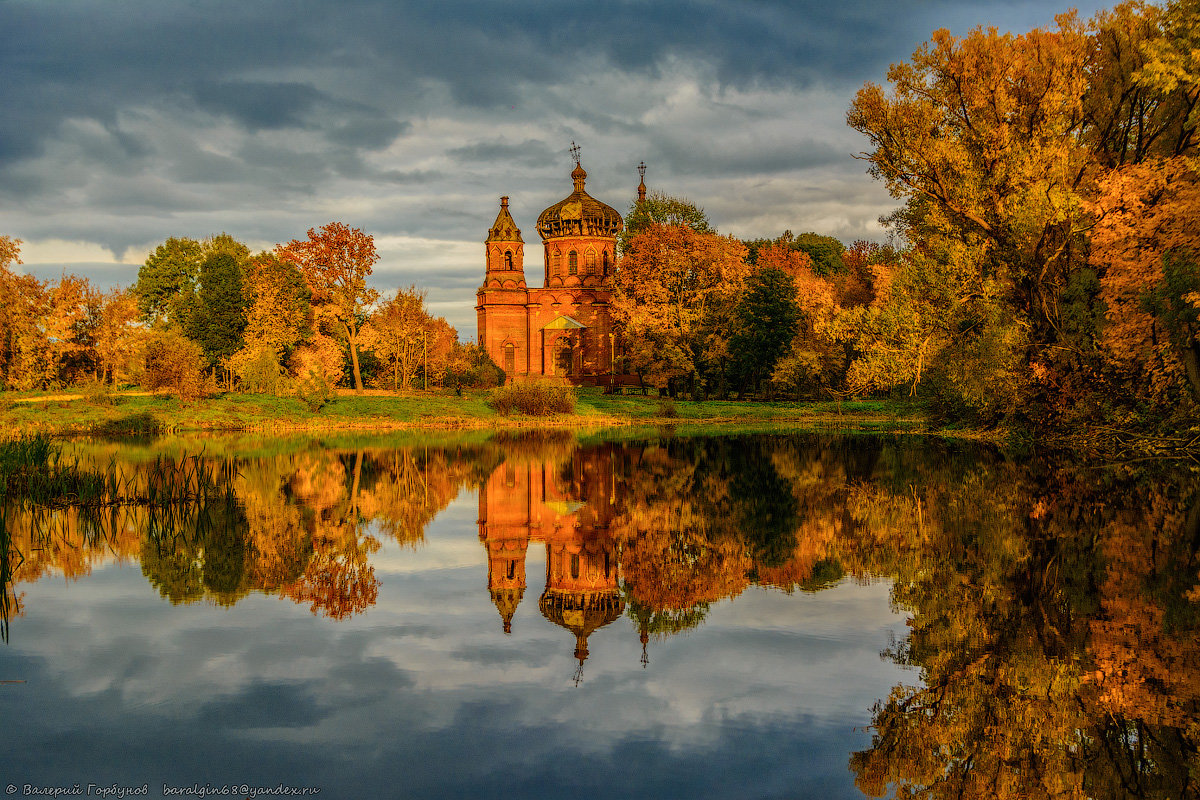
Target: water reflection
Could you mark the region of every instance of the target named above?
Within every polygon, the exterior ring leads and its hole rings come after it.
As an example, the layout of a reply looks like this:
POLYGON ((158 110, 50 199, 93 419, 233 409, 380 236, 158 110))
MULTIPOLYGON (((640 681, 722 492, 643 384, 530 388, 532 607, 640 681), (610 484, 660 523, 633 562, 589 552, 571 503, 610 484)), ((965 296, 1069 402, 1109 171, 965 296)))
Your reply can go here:
MULTIPOLYGON (((571 436, 542 434, 443 447, 304 448, 228 461, 229 491, 180 509, 119 508, 111 511, 6 509, 5 606, 22 611, 23 588, 52 575, 79 581, 101 565, 129 561, 170 603, 234 606, 252 594, 272 594, 302 604, 323 620, 350 620, 381 601, 375 558, 382 547, 421 549, 431 522, 464 490, 478 491, 478 592, 495 606, 494 629, 516 637, 539 616, 559 627, 561 649, 573 654, 577 684, 604 628, 629 641, 649 665, 655 644, 703 626, 715 607, 757 586, 778 595, 888 580, 892 605, 910 615, 907 636, 879 644, 885 659, 912 671, 867 713, 873 726, 870 745, 843 756, 861 793, 923 797, 1186 797, 1198 794, 1200 727, 1200 491, 1194 474, 1079 469, 1059 463, 1016 464, 977 449, 908 440, 775 436, 651 439, 579 446, 571 436), (529 563, 544 564, 544 580, 533 579, 537 600, 527 597, 529 563)), ((128 480, 139 480, 147 458, 133 454, 119 465, 128 480)), ((84 450, 83 455, 107 464, 110 452, 84 450)))

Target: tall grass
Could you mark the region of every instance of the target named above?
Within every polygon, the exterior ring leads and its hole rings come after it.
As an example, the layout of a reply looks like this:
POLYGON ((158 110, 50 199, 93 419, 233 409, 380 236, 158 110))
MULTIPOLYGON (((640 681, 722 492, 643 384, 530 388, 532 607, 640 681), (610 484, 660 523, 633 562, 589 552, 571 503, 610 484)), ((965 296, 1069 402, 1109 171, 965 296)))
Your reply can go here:
POLYGON ((232 478, 227 467, 216 472, 213 465, 193 456, 185 456, 177 460, 160 457, 130 473, 120 472, 112 462, 104 471, 82 466, 76 461, 63 460, 61 447, 44 434, 39 433, 0 443, 0 505, 11 503, 24 506, 99 508, 120 505, 133 505, 159 507, 213 498, 229 492, 232 478))

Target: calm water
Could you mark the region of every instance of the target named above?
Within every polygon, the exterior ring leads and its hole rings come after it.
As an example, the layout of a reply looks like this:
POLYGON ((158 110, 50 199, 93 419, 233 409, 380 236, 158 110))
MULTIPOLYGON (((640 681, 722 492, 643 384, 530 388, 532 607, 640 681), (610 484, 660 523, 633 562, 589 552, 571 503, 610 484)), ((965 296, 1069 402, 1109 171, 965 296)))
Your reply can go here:
MULTIPOLYGON (((165 514, 130 508, 102 515, 8 509, 15 606, 0 653, 0 681, 0 707, 10 743, 0 758, 0 783, 31 789, 145 787, 148 796, 240 788, 225 796, 246 797, 258 787, 320 788, 319 797, 864 797, 901 789, 923 797, 1194 797, 1200 777, 1200 496, 1194 476, 1013 463, 982 449, 902 439, 765 435, 581 443, 565 434, 413 445, 292 440, 209 440, 203 450, 229 495, 165 514)), ((78 443, 78 457, 138 481, 201 444, 163 440, 141 444, 78 443)))

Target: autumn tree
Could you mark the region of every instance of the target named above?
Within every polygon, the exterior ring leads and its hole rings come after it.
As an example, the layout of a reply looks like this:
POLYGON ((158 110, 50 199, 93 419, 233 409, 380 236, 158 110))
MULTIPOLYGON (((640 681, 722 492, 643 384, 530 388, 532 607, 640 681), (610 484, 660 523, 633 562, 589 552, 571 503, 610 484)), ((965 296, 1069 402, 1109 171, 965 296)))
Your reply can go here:
POLYGON ((273 252, 263 252, 249 258, 244 270, 246 276, 244 291, 249 302, 244 338, 247 344, 258 344, 269 348, 280 358, 284 358, 312 332, 313 314, 310 302, 311 293, 295 264, 281 259, 273 252))
POLYGON ((6 387, 21 390, 33 389, 43 384, 48 376, 46 365, 47 340, 42 324, 49 311, 49 300, 46 284, 28 275, 16 274, 10 269, 10 265, 22 263, 19 257, 21 240, 0 235, 0 377, 6 387))
POLYGON ((22 262, 19 256, 21 240, 6 236, 0 236, 0 381, 7 388, 32 388, 26 379, 26 371, 31 365, 25 355, 35 347, 40 334, 37 328, 38 319, 44 311, 44 285, 30 276, 17 274, 11 270, 11 266, 22 262))
POLYGON ((225 364, 251 391, 277 393, 284 384, 283 364, 299 343, 311 334, 313 319, 309 290, 295 264, 281 260, 274 252, 263 252, 249 258, 243 268, 245 278, 243 293, 248 305, 241 348, 226 359, 225 364))
POLYGON ((696 230, 686 224, 652 224, 630 238, 613 276, 613 316, 622 329, 630 369, 662 386, 674 379, 687 379, 694 386, 706 361, 715 362, 727 356, 726 351, 734 304, 741 291, 748 269, 744 261, 745 247, 738 240, 696 230))
POLYGON ((1098 221, 1093 237, 1092 263, 1102 269, 1101 294, 1109 313, 1103 337, 1104 344, 1127 371, 1138 376, 1138 389, 1170 408, 1188 396, 1194 406, 1200 403, 1200 244, 1194 220, 1200 217, 1200 177, 1182 158, 1128 166, 1111 172, 1102 183, 1103 191, 1096 203, 1098 221))
POLYGON ((115 383, 127 380, 137 371, 135 363, 144 329, 138 322, 139 316, 137 297, 131 289, 122 289, 117 287, 101 296, 99 313, 94 334, 94 343, 98 372, 98 379, 103 382, 115 383))
POLYGON ((364 346, 374 351, 377 357, 390 368, 392 389, 397 392, 400 387, 411 388, 423 365, 428 343, 429 329, 433 321, 424 306, 425 293, 413 285, 406 289, 398 289, 393 297, 384 302, 371 316, 363 327, 362 335, 364 346))
POLYGON ((102 307, 102 294, 86 277, 64 274, 59 280, 48 286, 48 312, 42 323, 47 342, 45 369, 48 382, 69 385, 97 372, 95 337, 102 307))
MULTIPOLYGON (((1126 394, 1099 345, 1107 311, 1101 292, 1109 265, 1092 258, 1089 234, 1097 219, 1097 196, 1115 186, 1107 172, 1195 154, 1197 81, 1189 45, 1192 1, 1161 8, 1126 2, 1082 25, 1073 15, 1060 15, 1056 31, 1035 30, 1018 37, 977 29, 961 40, 941 30, 907 62, 889 69, 892 95, 871 84, 859 92, 847 120, 872 141, 871 170, 906 205, 890 219, 915 250, 893 270, 890 296, 908 300, 907 323, 891 328, 910 343, 892 349, 933 370, 906 370, 906 381, 927 373, 950 403, 990 416, 1033 415, 1044 421, 1103 407, 1097 393, 1126 394)), ((1182 305, 1167 315, 1178 322, 1182 305)))
POLYGON ((280 258, 295 264, 300 270, 312 293, 313 301, 346 338, 349 347, 356 391, 361 392, 363 388, 359 359, 360 327, 366 310, 378 297, 378 292, 366 286, 366 280, 378 258, 372 236, 339 222, 331 222, 319 229, 309 229, 307 240, 295 240, 277 247, 276 251, 280 258))

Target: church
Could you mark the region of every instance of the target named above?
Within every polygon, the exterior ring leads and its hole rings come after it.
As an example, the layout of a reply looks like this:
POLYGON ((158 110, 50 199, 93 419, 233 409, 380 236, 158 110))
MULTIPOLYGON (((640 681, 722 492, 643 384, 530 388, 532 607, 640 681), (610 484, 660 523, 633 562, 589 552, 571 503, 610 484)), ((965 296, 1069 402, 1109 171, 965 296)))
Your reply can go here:
MULTIPOLYGON (((499 213, 485 240, 486 275, 477 295, 478 342, 505 373, 509 381, 548 376, 562 377, 577 385, 611 385, 619 366, 620 346, 611 321, 609 281, 616 259, 616 238, 624 223, 621 215, 610 206, 590 196, 585 189, 587 174, 579 162, 578 147, 572 147, 576 165, 571 174, 573 193, 541 212, 535 225, 543 246, 543 272, 541 288, 528 288, 524 271, 522 235, 508 209, 508 197, 501 197, 499 213)), ((644 176, 637 195, 645 199, 644 167, 639 168, 644 176)))

